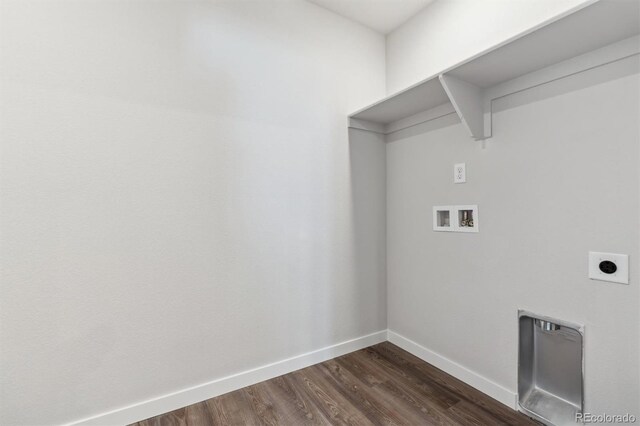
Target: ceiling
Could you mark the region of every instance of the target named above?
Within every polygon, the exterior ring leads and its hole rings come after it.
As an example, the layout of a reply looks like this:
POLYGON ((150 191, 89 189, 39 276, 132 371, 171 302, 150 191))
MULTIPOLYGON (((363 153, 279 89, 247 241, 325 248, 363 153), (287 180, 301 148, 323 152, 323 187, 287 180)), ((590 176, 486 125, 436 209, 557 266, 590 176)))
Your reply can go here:
POLYGON ((309 1, 362 24, 383 34, 387 34, 402 24, 424 7, 434 0, 307 0, 309 1))

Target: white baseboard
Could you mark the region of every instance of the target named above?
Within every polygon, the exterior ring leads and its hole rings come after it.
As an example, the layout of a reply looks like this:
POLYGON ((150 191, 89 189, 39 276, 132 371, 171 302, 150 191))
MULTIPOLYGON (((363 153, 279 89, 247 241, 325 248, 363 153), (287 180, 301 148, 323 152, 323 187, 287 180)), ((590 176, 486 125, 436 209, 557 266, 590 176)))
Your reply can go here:
POLYGON ((387 340, 399 347, 466 383, 511 408, 517 411, 517 393, 511 391, 496 383, 433 351, 428 349, 409 339, 395 332, 388 330, 387 340))
POLYGON ((464 382, 513 409, 517 411, 517 394, 447 358, 391 330, 383 330, 300 355, 218 379, 209 382, 94 416, 70 423, 69 425, 87 426, 92 425, 125 425, 158 415, 211 398, 294 371, 383 342, 387 340, 414 355, 464 382))
POLYGON ((71 423, 69 425, 124 425, 152 417, 254 384, 297 370, 383 342, 387 340, 387 331, 383 330, 300 355, 215 380, 196 386, 178 391, 159 397, 71 423))

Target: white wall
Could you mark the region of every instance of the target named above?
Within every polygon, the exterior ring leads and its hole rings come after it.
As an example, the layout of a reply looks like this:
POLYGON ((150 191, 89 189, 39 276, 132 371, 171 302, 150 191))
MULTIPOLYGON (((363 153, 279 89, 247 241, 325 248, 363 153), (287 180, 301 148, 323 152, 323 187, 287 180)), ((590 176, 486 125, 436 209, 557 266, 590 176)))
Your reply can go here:
POLYGON ((517 310, 522 309, 585 325, 585 400, 587 413, 632 414, 640 417, 639 315, 640 197, 639 61, 638 56, 501 99, 494 104, 493 138, 488 140, 486 149, 470 138, 455 114, 392 135, 387 145, 388 317, 389 329, 513 392, 517 393, 517 310), (432 205, 479 204, 480 232, 476 235, 432 232, 432 205), (588 280, 587 257, 589 250, 630 254, 630 286, 588 280), (467 163, 467 184, 453 184, 453 163, 467 163))
POLYGON ((537 26, 546 21, 582 5, 592 2, 594 0, 436 0, 400 27, 387 35, 387 93, 394 93, 433 75, 537 26))
POLYGON ((384 147, 381 141, 372 144, 348 143, 346 117, 349 112, 384 95, 384 37, 304 1, 48 1, 2 0, 0 12, 1 107, 0 136, 0 217, 2 273, 0 307, 0 425, 51 424, 76 420, 386 328, 384 201, 384 147), (368 191, 356 191, 367 181, 368 191))

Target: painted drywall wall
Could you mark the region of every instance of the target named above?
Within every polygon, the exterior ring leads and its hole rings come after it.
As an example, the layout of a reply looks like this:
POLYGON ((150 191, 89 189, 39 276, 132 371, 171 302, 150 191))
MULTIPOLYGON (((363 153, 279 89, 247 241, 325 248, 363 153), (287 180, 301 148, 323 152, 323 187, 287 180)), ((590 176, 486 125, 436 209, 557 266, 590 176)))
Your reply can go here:
POLYGON ((517 393, 517 310, 522 309, 585 325, 585 396, 586 412, 640 415, 639 314, 640 176, 639 172, 640 130, 637 119, 640 114, 639 56, 634 57, 494 101, 493 135, 483 150, 481 142, 473 142, 455 114, 389 135, 387 147, 388 315, 389 329, 509 390, 517 393), (432 231, 432 205, 479 204, 480 232, 474 235, 432 231), (629 254, 631 279, 629 286, 588 280, 588 250, 629 254), (453 184, 453 164, 466 162, 467 184, 453 184))
POLYGON ((387 93, 392 94, 442 71, 537 26, 546 21, 576 8, 594 2, 592 0, 438 0, 428 6, 400 27, 387 35, 387 93))
POLYGON ((97 414, 386 328, 384 154, 382 140, 372 144, 348 143, 346 114, 384 95, 384 37, 305 1, 2 1, 0 12, 1 107, 0 136, 0 220, 2 269, 0 307, 0 425, 57 424, 97 414))

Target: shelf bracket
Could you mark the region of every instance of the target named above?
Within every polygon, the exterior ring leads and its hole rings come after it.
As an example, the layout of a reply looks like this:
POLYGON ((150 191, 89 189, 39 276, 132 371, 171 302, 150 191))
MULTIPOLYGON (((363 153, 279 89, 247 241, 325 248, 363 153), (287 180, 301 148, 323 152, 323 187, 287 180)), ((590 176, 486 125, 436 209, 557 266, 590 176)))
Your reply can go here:
MULTIPOLYGON (((475 140, 483 140, 490 136, 490 129, 487 135, 485 131, 486 109, 486 103, 481 88, 449 74, 440 74, 439 78, 442 85, 451 102, 464 125, 475 140)), ((491 128, 490 124, 491 114, 489 109, 488 116, 489 114, 488 128, 491 128)))

